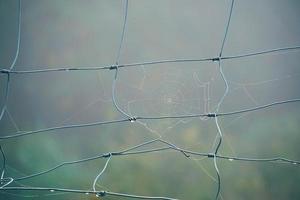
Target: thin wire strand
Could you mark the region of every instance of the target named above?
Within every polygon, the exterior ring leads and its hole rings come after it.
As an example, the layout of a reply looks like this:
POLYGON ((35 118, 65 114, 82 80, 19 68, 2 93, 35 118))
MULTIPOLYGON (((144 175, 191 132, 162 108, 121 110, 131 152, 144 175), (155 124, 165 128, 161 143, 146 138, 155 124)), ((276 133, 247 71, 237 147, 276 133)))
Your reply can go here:
MULTIPOLYGON (((232 60, 236 59, 256 56, 261 55, 270 54, 276 52, 281 52, 299 50, 300 46, 292 46, 290 47, 286 47, 271 49, 243 54, 235 55, 231 56, 217 57, 218 58, 212 57, 207 58, 185 59, 176 59, 158 60, 142 62, 123 64, 118 64, 118 68, 122 68, 142 66, 155 65, 160 64, 177 63, 200 62, 216 61, 220 59, 225 60, 232 60)), ((88 71, 111 70, 116 68, 116 66, 114 65, 110 66, 98 66, 93 67, 89 66, 75 67, 62 67, 54 68, 52 67, 48 69, 26 70, 12 70, 10 71, 3 68, 0 69, 0 73, 7 73, 19 75, 26 74, 33 74, 44 73, 59 72, 82 71, 88 71)), ((36 67, 41 68, 46 68, 42 66, 18 66, 24 68, 36 67)))
MULTIPOLYGON (((222 131, 218 122, 218 118, 219 117, 215 116, 215 122, 217 127, 219 138, 217 145, 214 152, 214 157, 213 162, 214 160, 214 165, 217 176, 217 190, 215 198, 217 200, 220 194, 221 186, 221 179, 220 174, 217 163, 217 159, 216 154, 217 156, 220 147, 222 143, 222 140, 223 136, 222 131)), ((217 114, 219 111, 220 107, 223 102, 229 91, 229 86, 226 78, 222 68, 222 59, 220 59, 218 61, 219 71, 220 73, 222 78, 225 85, 225 91, 223 95, 219 101, 217 105, 216 112, 217 114)), ((219 58, 222 56, 224 47, 226 41, 232 14, 233 9, 234 5, 234 0, 232 0, 231 3, 229 14, 229 15, 226 26, 221 48, 219 55, 219 58)))
POLYGON ((219 110, 229 90, 229 85, 222 69, 222 60, 236 59, 261 55, 277 52, 291 51, 300 49, 300 46, 272 49, 250 53, 222 57, 223 52, 228 32, 235 0, 231 0, 231 6, 219 55, 219 57, 194 59, 184 59, 162 60, 125 64, 119 65, 126 27, 128 11, 128 0, 125 0, 124 18, 120 43, 117 52, 115 65, 100 67, 68 67, 38 70, 13 70, 19 55, 21 32, 21 0, 19 0, 18 32, 17 41, 17 50, 13 61, 9 69, 0 68, 0 73, 7 75, 6 87, 4 99, 4 103, 1 110, 0 121, 2 120, 5 112, 8 112, 7 107, 10 84, 10 74, 33 74, 53 72, 74 71, 112 70, 116 70, 112 85, 112 100, 117 111, 127 117, 125 118, 109 121, 96 122, 92 123, 67 125, 47 128, 32 131, 28 131, 19 133, 18 127, 14 124, 18 131, 15 135, 1 136, 0 140, 8 139, 45 132, 67 129, 119 123, 140 120, 182 119, 186 118, 201 117, 214 118, 217 127, 219 139, 213 153, 203 153, 183 149, 174 144, 160 138, 147 141, 118 152, 111 152, 92 157, 85 158, 78 160, 64 162, 46 170, 36 173, 18 178, 4 177, 6 161, 5 154, 0 144, 0 150, 3 158, 2 167, 0 191, 12 191, 16 190, 33 191, 43 191, 88 194, 96 194, 97 197, 112 196, 141 199, 157 199, 174 200, 173 198, 165 197, 158 197, 134 195, 130 194, 96 190, 97 181, 105 171, 110 161, 113 156, 121 156, 145 154, 170 150, 182 153, 185 157, 197 156, 213 158, 215 170, 216 170, 218 187, 215 199, 222 198, 220 194, 221 184, 221 178, 217 163, 217 159, 225 159, 231 161, 260 162, 283 163, 293 164, 299 166, 300 161, 293 160, 281 157, 267 158, 255 158, 224 156, 217 154, 222 143, 222 131, 218 121, 218 117, 234 115, 249 112, 265 109, 274 106, 288 103, 299 102, 300 99, 292 99, 284 101, 275 102, 268 104, 251 108, 228 112, 219 113, 219 110), (219 66, 219 70, 225 86, 225 92, 217 104, 215 113, 196 114, 186 115, 169 116, 143 117, 133 117, 128 114, 119 107, 116 100, 116 86, 119 68, 153 65, 171 63, 202 62, 208 61, 218 61, 219 66), (19 181, 43 175, 51 172, 63 166, 87 162, 105 157, 106 161, 104 167, 94 180, 93 185, 93 190, 81 190, 61 188, 37 187, 6 187, 15 181, 19 181), (139 148, 148 146, 155 143, 161 143, 163 147, 138 150, 139 148))
POLYGON ((209 153, 204 153, 192 151, 184 149, 178 147, 174 147, 175 145, 168 142, 162 143, 167 145, 167 147, 153 148, 148 149, 144 150, 131 151, 139 148, 147 146, 156 142, 160 142, 159 139, 155 139, 136 145, 132 147, 118 152, 114 152, 104 153, 100 155, 67 162, 63 162, 57 165, 56 166, 40 172, 25 176, 20 177, 18 178, 14 178, 15 181, 20 181, 28 179, 47 174, 64 166, 76 164, 83 163, 99 159, 106 158, 114 156, 121 156, 134 155, 145 154, 164 151, 167 150, 173 150, 181 152, 185 152, 185 154, 210 158, 214 158, 215 157, 231 161, 236 160, 236 161, 259 162, 279 162, 291 164, 300 164, 300 161, 280 157, 268 158, 247 158, 243 157, 227 156, 217 155, 209 153))
POLYGON ((0 189, 5 187, 12 183, 14 180, 13 178, 9 177, 1 179, 1 184, 0 189))
POLYGON ((18 5, 18 14, 19 12, 18 19, 18 26, 17 41, 17 47, 15 56, 13 61, 11 65, 9 70, 13 70, 14 67, 18 58, 20 46, 21 30, 21 0, 19 0, 18 5))
POLYGON ((33 191, 52 192, 64 192, 68 193, 87 194, 95 194, 101 196, 110 196, 123 197, 139 199, 151 199, 170 200, 177 200, 173 198, 163 197, 145 196, 137 195, 133 195, 124 193, 120 193, 107 191, 97 191, 89 190, 69 189, 65 188, 45 187, 3 187, 5 188, 0 188, 0 191, 14 191, 12 190, 19 191, 33 191))
POLYGON ((170 149, 173 149, 181 152, 187 157, 188 157, 186 153, 175 145, 166 141, 159 139, 155 139, 137 145, 124 150, 119 152, 109 152, 111 153, 102 154, 98 156, 90 157, 73 161, 65 162, 64 162, 53 167, 49 169, 33 174, 17 178, 13 180, 18 181, 36 177, 42 175, 49 173, 53 171, 66 165, 76 164, 90 161, 102 158, 121 155, 128 155, 137 154, 148 153, 170 149), (132 152, 128 152, 145 146, 156 142, 160 142, 167 145, 169 147, 162 147, 164 148, 145 150, 132 152))
POLYGON ((19 12, 18 19, 18 26, 17 43, 17 47, 14 59, 9 69, 10 70, 4 69, 2 69, 2 72, 6 73, 7 75, 6 89, 5 92, 4 103, 2 107, 0 117, 0 121, 1 121, 4 115, 5 111, 7 108, 8 98, 9 94, 10 82, 10 71, 13 70, 14 67, 18 58, 20 46, 21 24, 21 0, 19 0, 18 7, 18 14, 19 12))
POLYGON ((120 119, 116 120, 106 121, 101 121, 97 122, 80 124, 76 124, 61 126, 47 128, 30 131, 23 132, 11 135, 3 136, 0 137, 1 140, 14 138, 21 137, 34 134, 46 132, 50 132, 60 130, 76 128, 92 127, 93 126, 105 125, 117 123, 120 123, 128 121, 128 119, 120 119))
POLYGON ((112 154, 109 154, 109 155, 108 159, 107 159, 105 164, 103 168, 100 172, 96 177, 94 180, 93 185, 93 191, 96 191, 96 184, 98 180, 104 172, 105 171, 112 156, 112 154))
MULTIPOLYGON (((17 47, 16 51, 15 56, 11 65, 8 71, 11 71, 14 67, 18 58, 20 46, 21 24, 21 0, 19 0, 18 5, 18 24, 17 43, 17 47)), ((5 173, 6 169, 6 157, 1 145, 0 144, 0 149, 3 160, 2 163, 1 178, 0 180, 1 184, 0 188, 3 188, 13 182, 13 178, 4 178, 5 173), (5 183, 3 183, 7 180, 9 180, 5 183)), ((2 107, 0 117, 0 121, 2 120, 4 115, 5 111, 7 111, 7 106, 9 94, 10 86, 10 75, 11 74, 7 73, 7 77, 5 93, 3 106, 2 107)))
MULTIPOLYGON (((106 168, 110 158, 114 155, 128 155, 139 154, 150 153, 159 151, 163 151, 169 149, 173 149, 177 151, 182 151, 184 152, 192 155, 205 156, 209 158, 213 158, 215 161, 216 157, 218 158, 225 159, 231 161, 236 160, 240 161, 255 162, 277 162, 290 163, 298 165, 300 164, 300 161, 297 161, 279 157, 273 158, 262 158, 264 159, 249 158, 237 157, 223 156, 212 154, 208 154, 191 151, 182 149, 177 147, 177 148, 172 147, 172 146, 153 149, 145 150, 130 152, 125 152, 134 149, 151 144, 159 140, 150 140, 150 141, 143 143, 140 144, 128 149, 115 153, 109 153, 103 154, 100 156, 95 157, 87 158, 80 160, 70 162, 66 162, 62 164, 61 164, 57 166, 62 166, 66 164, 66 163, 71 164, 75 164, 81 162, 85 162, 100 158, 109 158, 106 163, 103 169, 97 177, 100 177, 103 173, 106 168), (121 153, 124 152, 126 153, 121 153)), ((21 178, 15 179, 16 182, 18 180, 23 180, 32 177, 40 175, 42 175, 42 173, 37 173, 37 174, 21 178)), ((10 178, 9 177, 10 180, 3 186, 1 187, 3 188, 11 183, 14 179, 10 178)), ((48 173, 54 170, 53 168, 52 170, 48 170, 48 172, 44 172, 43 174, 48 173)), ((56 190, 52 189, 51 189, 52 192, 56 190)), ((165 144, 169 144, 168 142, 165 144)), ((58 167, 54 168, 57 169, 58 167)), ((95 188, 94 191, 95 193, 95 188)))
POLYGON ((251 108, 245 109, 230 112, 216 113, 201 114, 183 115, 169 116, 137 117, 133 118, 135 119, 129 118, 130 119, 124 118, 115 120, 107 121, 103 121, 81 124, 76 124, 61 126, 47 128, 30 131, 23 132, 10 135, 2 136, 0 136, 0 140, 2 140, 16 138, 34 134, 53 131, 60 130, 76 128, 90 127, 95 126, 111 124, 116 124, 125 122, 129 122, 132 120, 152 120, 173 119, 180 119, 191 118, 206 117, 210 118, 213 117, 220 117, 240 114, 261 110, 275 106, 285 104, 291 103, 300 102, 300 99, 289 99, 291 100, 280 101, 251 108))
POLYGON ((116 60, 116 65, 118 66, 120 59, 122 47, 124 39, 126 27, 127 22, 128 10, 128 0, 123 0, 125 1, 124 16, 123 24, 122 28, 122 32, 120 41, 119 46, 117 53, 116 60))
POLYGON ((215 117, 215 121, 217 128, 219 136, 219 140, 214 152, 213 156, 213 160, 214 166, 217 176, 217 190, 215 198, 217 200, 220 194, 221 186, 221 180, 220 173, 217 163, 217 159, 218 151, 221 145, 223 136, 218 121, 218 117, 215 117))
POLYGON ((0 121, 1 121, 7 108, 8 99, 9 95, 10 85, 10 74, 7 74, 7 78, 6 85, 5 89, 4 102, 2 106, 0 117, 0 121))
POLYGON ((219 55, 219 57, 222 57, 222 55, 225 44, 227 38, 227 34, 229 29, 230 21, 231 21, 232 13, 234 5, 234 0, 232 0, 231 3, 229 14, 225 30, 224 36, 222 42, 221 49, 219 55))
POLYGON ((120 56, 122 48, 122 46, 124 39, 126 27, 127 22, 128 8, 128 0, 125 0, 124 17, 123 25, 122 30, 121 39, 120 41, 118 50, 116 60, 116 65, 114 66, 115 68, 115 73, 112 85, 112 98, 113 104, 117 111, 123 115, 129 118, 131 118, 131 116, 127 114, 124 110, 119 107, 117 102, 116 99, 115 95, 116 85, 118 77, 119 66, 120 56))
POLYGON ((0 145, 0 149, 2 157, 2 162, 1 177, 1 183, 2 181, 2 180, 4 176, 6 168, 6 157, 4 152, 2 148, 2 145, 0 145))
POLYGON ((250 53, 243 54, 231 56, 227 56, 221 58, 224 60, 236 59, 240 58, 251 57, 259 55, 270 54, 270 53, 286 51, 295 50, 300 49, 300 46, 296 46, 292 47, 286 47, 273 49, 261 51, 250 53))
POLYGON ((116 91, 116 84, 117 80, 118 68, 116 68, 115 73, 114 79, 112 85, 112 101, 114 106, 118 112, 125 116, 129 118, 131 118, 131 116, 127 114, 124 110, 120 108, 118 104, 115 96, 116 94, 115 95, 116 91))
POLYGON ((16 131, 19 132, 20 130, 17 124, 12 115, 8 109, 6 109, 6 113, 7 113, 10 120, 16 131))
POLYGON ((272 107, 278 105, 280 105, 290 103, 299 102, 300 100, 300 99, 290 99, 292 100, 279 101, 268 104, 247 109, 237 110, 239 111, 226 112, 217 114, 217 116, 227 116, 239 114, 261 110, 272 107))

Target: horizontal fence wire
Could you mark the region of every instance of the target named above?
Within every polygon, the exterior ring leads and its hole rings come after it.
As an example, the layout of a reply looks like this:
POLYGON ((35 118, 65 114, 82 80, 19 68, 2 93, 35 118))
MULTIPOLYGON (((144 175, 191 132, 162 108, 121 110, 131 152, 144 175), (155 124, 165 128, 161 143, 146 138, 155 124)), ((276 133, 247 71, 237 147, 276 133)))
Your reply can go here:
MULTIPOLYGON (((218 57, 201 58, 189 59, 174 59, 160 60, 150 61, 135 63, 122 64, 118 64, 118 68, 124 68, 133 67, 144 66, 173 63, 178 63, 201 62, 206 62, 210 61, 214 62, 220 60, 232 60, 242 58, 252 57, 260 55, 264 55, 274 53, 287 53, 293 51, 300 51, 300 46, 293 46, 291 47, 286 47, 266 50, 262 51, 258 51, 249 53, 230 56, 218 57)), ((116 65, 109 65, 105 66, 101 66, 97 67, 97 66, 67 67, 52 67, 48 69, 26 70, 10 70, 3 68, 0 69, 0 73, 7 74, 36 74, 40 73, 59 72, 82 71, 91 71, 108 70, 112 70, 116 68, 116 65)), ((22 66, 17 67, 27 68, 31 67, 38 68, 46 68, 43 66, 22 66)))
POLYGON ((59 126, 40 129, 36 130, 28 131, 24 131, 20 130, 16 133, 8 135, 2 136, 0 136, 0 139, 3 140, 21 137, 40 133, 49 132, 55 133, 54 131, 60 130, 89 127, 104 125, 116 124, 128 122, 134 122, 140 120, 155 120, 174 119, 178 119, 195 118, 204 117, 211 118, 227 116, 236 115, 251 112, 262 110, 284 104, 295 103, 300 102, 300 99, 292 99, 288 100, 275 102, 268 104, 263 105, 250 108, 232 111, 227 112, 213 113, 209 113, 205 114, 205 113, 185 115, 180 115, 158 116, 142 116, 132 117, 106 121, 102 121, 86 123, 78 124, 74 124, 59 126))
MULTIPOLYGON (((201 157, 213 160, 217 178, 217 185, 215 199, 219 199, 222 185, 221 176, 217 163, 218 159, 230 161, 251 162, 259 162, 277 164, 290 164, 300 166, 300 161, 287 158, 281 156, 258 158, 230 156, 219 154, 219 148, 221 147, 223 138, 222 129, 218 122, 218 117, 224 117, 262 110, 281 105, 295 103, 299 103, 300 99, 288 99, 258 106, 225 112, 218 112, 229 91, 229 85, 223 71, 222 63, 227 60, 239 59, 243 58, 260 56, 273 53, 287 53, 300 50, 300 46, 293 46, 257 51, 229 56, 223 56, 223 51, 226 44, 226 40, 235 4, 234 0, 231 0, 228 16, 219 54, 217 57, 186 59, 170 59, 141 62, 124 64, 120 64, 120 59, 123 43, 125 37, 128 11, 128 0, 124 0, 124 11, 122 29, 118 50, 116 55, 115 64, 104 66, 89 66, 75 67, 71 66, 59 67, 48 67, 45 69, 23 70, 14 70, 19 53, 20 48, 22 7, 21 0, 19 0, 18 9, 18 23, 17 46, 15 56, 12 63, 8 69, 1 67, 0 74, 6 75, 5 94, 0 116, 0 121, 3 120, 4 113, 8 111, 7 106, 10 89, 11 76, 57 72, 78 71, 114 70, 114 77, 112 85, 111 97, 115 108, 123 117, 119 119, 78 124, 73 124, 28 131, 19 130, 18 132, 11 134, 5 134, 0 136, 1 143, 0 148, 3 162, 2 162, 0 191, 19 191, 69 193, 75 193, 85 195, 95 195, 99 197, 114 196, 119 197, 139 199, 151 199, 174 200, 175 198, 156 196, 147 196, 114 192, 101 190, 97 190, 96 183, 109 165, 110 160, 115 157, 141 155, 170 151, 180 153, 188 159, 192 157, 201 157), (70 161, 65 161, 48 168, 35 173, 18 177, 10 177, 5 175, 6 169, 6 157, 2 144, 8 140, 41 133, 54 133, 59 130, 118 124, 143 120, 185 119, 186 118, 199 118, 204 117, 210 119, 214 119, 217 131, 217 141, 212 152, 208 153, 193 151, 183 148, 161 138, 152 139, 120 151, 114 151, 103 153, 93 156, 70 161), (175 63, 202 62, 208 62, 210 61, 218 63, 220 75, 224 83, 225 89, 223 95, 220 99, 214 112, 183 115, 145 116, 132 116, 121 109, 115 96, 119 70, 122 68, 144 66, 148 66, 160 64, 175 63), (92 185, 93 190, 86 190, 62 188, 50 187, 33 187, 23 186, 19 187, 11 186, 14 182, 22 181, 34 178, 48 174, 60 168, 87 162, 98 159, 106 159, 105 164, 95 178, 92 185), (153 148, 154 144, 161 146, 153 148)), ((38 68, 43 66, 21 66, 38 68)))

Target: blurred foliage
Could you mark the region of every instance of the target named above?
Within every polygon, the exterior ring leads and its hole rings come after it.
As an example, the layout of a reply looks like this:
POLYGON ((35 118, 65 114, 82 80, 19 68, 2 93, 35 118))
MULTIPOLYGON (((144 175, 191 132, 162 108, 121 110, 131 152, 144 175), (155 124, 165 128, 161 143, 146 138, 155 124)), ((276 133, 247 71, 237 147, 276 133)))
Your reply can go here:
MULTIPOLYGON (((20 56, 15 70, 24 70, 52 68, 63 66, 104 66, 114 64, 122 23, 122 1, 115 1, 45 0, 25 0, 23 6, 20 56)), ((53 131, 8 140, 0 141, 7 158, 7 169, 6 176, 19 177, 44 170, 66 161, 70 161, 114 151, 118 151, 161 136, 162 138, 183 148, 201 152, 211 152, 217 131, 214 120, 197 119, 145 121, 141 123, 126 123, 53 131)), ((218 53, 230 1, 166 1, 129 0, 128 25, 121 57, 122 63, 128 63, 162 59, 211 57, 218 53)), ((121 118, 111 102, 111 87, 114 71, 87 71, 82 72, 63 72, 12 76, 8 108, 19 129, 24 130, 34 130, 61 125, 85 123, 121 118)), ((224 84, 220 76, 216 63, 178 63, 120 69, 116 90, 116 98, 121 107, 135 116, 151 116, 202 113, 213 110, 224 91, 224 84)), ((182 199, 213 199, 216 191, 216 176, 212 160, 195 156, 187 158, 178 152, 165 151, 150 154, 113 157, 105 172, 98 181, 97 189, 141 195, 166 196, 182 199)), ((281 157, 300 160, 300 150, 298 146, 300 125, 299 104, 293 103, 242 115, 230 116, 218 119, 225 136, 219 154, 254 158, 281 157)), ((221 111, 231 111, 288 99, 299 98, 299 51, 289 53, 261 56, 238 60, 227 60, 223 62, 224 72, 229 81, 230 91, 221 107, 221 111)), ((252 51, 298 44, 300 35, 299 16, 300 1, 292 0, 286 1, 256 0, 252 1, 236 1, 233 17, 224 51, 225 55, 233 55, 252 51)), ((223 160, 218 159, 221 176, 221 192, 223 199, 300 199, 298 184, 300 177, 299 166, 279 163, 254 163, 223 160)), ((105 164, 105 158, 93 161, 62 167, 48 174, 19 182, 13 185, 91 189, 93 181, 105 164)), ((16 23, 16 1, 0 0, 0 66, 8 66, 15 51, 16 23)), ((85 195, 27 192, 15 192, 11 194, 2 192, 0 196, 2 200, 29 199, 98 199, 93 195, 85 195)), ((15 128, 6 113, 0 124, 0 135, 15 134, 15 128)), ((0 74, 1 105, 3 101, 5 77, 0 74)), ((109 200, 120 199, 115 197, 104 197, 109 200)), ((151 147, 160 147, 163 145, 155 144, 151 147)))

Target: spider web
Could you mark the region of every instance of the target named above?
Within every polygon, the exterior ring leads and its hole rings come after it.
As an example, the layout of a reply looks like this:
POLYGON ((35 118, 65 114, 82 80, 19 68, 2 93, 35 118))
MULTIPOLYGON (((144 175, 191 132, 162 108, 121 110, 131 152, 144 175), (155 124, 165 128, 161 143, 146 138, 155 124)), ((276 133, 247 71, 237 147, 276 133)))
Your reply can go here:
MULTIPOLYGON (((127 198, 158 199, 253 199, 253 195, 258 198, 290 199, 298 195, 295 186, 288 188, 283 186, 289 181, 296 185, 299 174, 299 154, 297 144, 299 125, 299 92, 298 88, 300 72, 298 67, 299 43, 297 24, 297 3, 278 3, 263 1, 259 6, 254 2, 215 1, 175 2, 130 1, 126 9, 127 1, 113 2, 93 2, 88 6, 81 2, 73 3, 65 1, 62 6, 51 2, 22 2, 19 14, 21 38, 20 54, 11 59, 11 52, 6 59, 10 67, 1 67, 2 111, 0 124, 3 168, 1 178, 1 195, 6 199, 33 198, 54 199, 93 199, 97 197, 112 199, 127 198), (282 174, 283 180, 278 180, 273 174, 282 174), (285 187, 285 191, 277 192, 275 187, 285 187), (34 39, 36 47, 30 46, 34 39), (280 13, 291 13, 287 17, 280 13), (285 11, 278 13, 279 8, 285 11)), ((12 4, 10 10, 16 10, 17 5, 12 4)))

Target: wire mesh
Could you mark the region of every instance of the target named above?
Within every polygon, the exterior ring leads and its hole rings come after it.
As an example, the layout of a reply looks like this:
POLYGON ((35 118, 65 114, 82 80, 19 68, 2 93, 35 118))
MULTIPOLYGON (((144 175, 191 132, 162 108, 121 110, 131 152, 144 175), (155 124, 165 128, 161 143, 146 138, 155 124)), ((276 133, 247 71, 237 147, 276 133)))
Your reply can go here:
MULTIPOLYGON (((128 22, 129 3, 135 3, 132 1, 124 0, 123 21, 122 26, 121 35, 114 64, 105 66, 99 66, 91 67, 87 66, 81 67, 57 67, 29 70, 18 70, 14 69, 19 55, 20 47, 21 33, 22 9, 21 0, 19 0, 18 9, 18 23, 17 46, 15 56, 12 63, 9 68, 1 68, 0 72, 6 79, 4 95, 0 118, 0 122, 6 113, 15 125, 17 132, 10 134, 5 133, 0 136, 1 143, 0 148, 2 156, 1 185, 0 189, 2 192, 27 191, 38 191, 48 193, 73 193, 87 195, 94 195, 98 197, 114 196, 141 199, 175 199, 175 198, 156 196, 145 196, 101 190, 97 190, 97 183, 101 177, 110 166, 114 157, 136 155, 143 155, 155 152, 159 152, 171 151, 178 152, 189 160, 192 157, 212 159, 216 175, 216 184, 215 199, 223 198, 221 194, 222 184, 222 180, 220 170, 218 164, 218 160, 253 162, 266 162, 274 164, 284 163, 299 166, 300 161, 287 158, 283 156, 263 158, 254 158, 248 157, 220 155, 220 148, 223 142, 223 128, 219 122, 219 118, 224 118, 235 115, 247 114, 251 112, 257 112, 279 106, 279 105, 296 104, 300 102, 300 98, 289 99, 271 102, 271 103, 224 112, 219 111, 224 101, 229 94, 230 88, 229 81, 224 73, 223 63, 227 61, 277 53, 281 53, 284 55, 293 51, 300 51, 300 46, 290 46, 227 56, 223 56, 223 51, 226 47, 227 36, 229 32, 231 20, 234 14, 235 0, 230 1, 221 47, 217 56, 192 59, 173 59, 157 60, 133 63, 123 64, 120 61, 126 36, 126 30, 128 22), (123 124, 131 122, 136 122, 141 124, 147 129, 146 121, 152 121, 169 120, 172 119, 185 120, 194 119, 209 120, 213 118, 217 134, 211 152, 207 153, 200 152, 180 147, 175 143, 166 140, 160 135, 153 139, 135 145, 126 149, 122 150, 104 153, 94 156, 77 159, 70 161, 65 161, 41 171, 19 177, 7 175, 6 170, 7 160, 3 146, 8 141, 14 139, 21 139, 26 136, 41 134, 54 134, 59 130, 64 130, 72 132, 72 129, 92 127, 97 127, 107 125, 112 126, 116 124, 123 124), (28 76, 37 75, 48 73, 60 73, 69 72, 80 73, 84 71, 88 71, 93 72, 102 70, 114 73, 114 77, 111 86, 111 99, 116 111, 120 113, 121 117, 116 119, 85 123, 77 123, 27 131, 19 130, 10 113, 8 107, 12 78, 16 79, 21 76, 28 76), (117 86, 122 68, 140 67, 144 69, 147 67, 168 64, 177 64, 182 65, 186 63, 210 63, 217 64, 219 76, 221 77, 225 88, 214 109, 208 109, 202 113, 150 116, 133 115, 131 112, 124 110, 118 101, 118 91, 117 86), (70 189, 62 187, 46 187, 18 186, 14 185, 21 181, 46 175, 65 166, 72 166, 76 164, 88 162, 99 159, 105 159, 105 163, 100 171, 95 177, 92 183, 92 189, 80 190, 82 189, 70 189)), ((166 101, 172 101, 172 99, 166 99, 166 101)))

